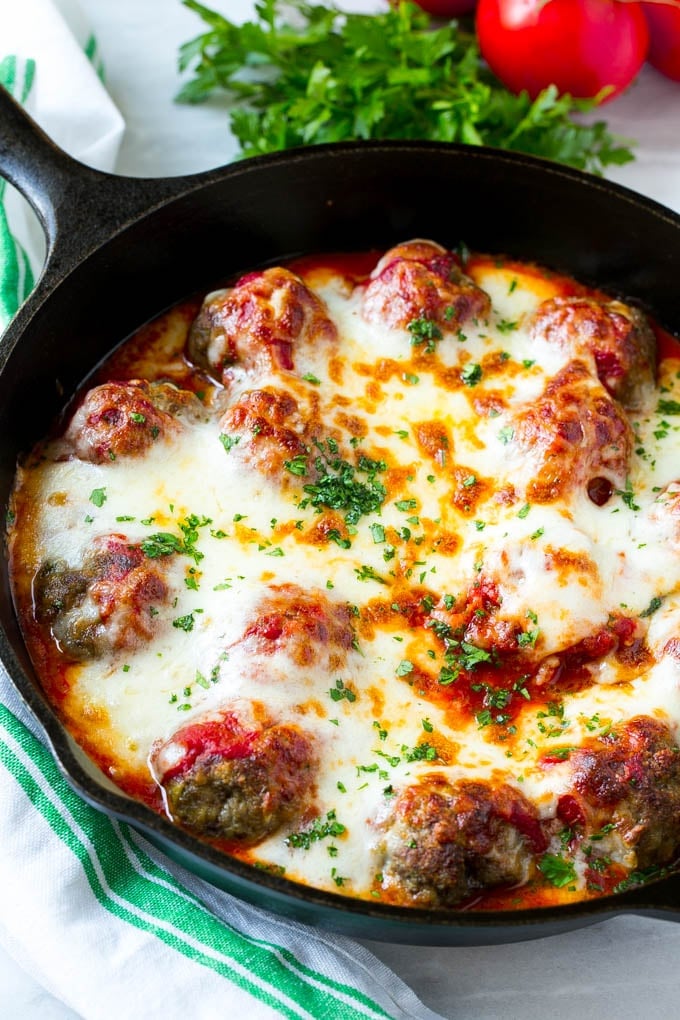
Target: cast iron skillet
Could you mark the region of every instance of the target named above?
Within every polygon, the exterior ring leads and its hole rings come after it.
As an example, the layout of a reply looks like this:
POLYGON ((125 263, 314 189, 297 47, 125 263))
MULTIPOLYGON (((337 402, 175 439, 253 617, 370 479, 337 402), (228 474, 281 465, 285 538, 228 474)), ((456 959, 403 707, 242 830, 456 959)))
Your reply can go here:
MULTIPOLYGON (((190 177, 150 180, 120 178, 88 169, 59 151, 0 87, 0 172, 23 192, 41 219, 48 243, 47 263, 36 289, 11 324, 0 344, 0 505, 6 506, 18 455, 42 436, 73 390, 109 350, 142 323, 188 294, 207 289, 229 274, 303 253, 386 247, 413 236, 431 237, 447 245, 463 239, 470 247, 537 261, 649 307, 663 326, 680 335, 680 216, 629 191, 563 167, 519 155, 454 145, 359 143, 318 147, 251 160, 190 177)), ((572 906, 501 913, 410 910, 357 901, 296 885, 218 854, 114 789, 75 747, 45 700, 23 644, 12 604, 5 561, 0 566, 0 657, 16 687, 41 724, 61 769, 80 795, 93 806, 134 825, 159 847, 199 876, 259 906, 352 935, 387 941, 441 945, 510 942, 568 931, 626 911, 680 920, 680 874, 620 895, 572 906)))

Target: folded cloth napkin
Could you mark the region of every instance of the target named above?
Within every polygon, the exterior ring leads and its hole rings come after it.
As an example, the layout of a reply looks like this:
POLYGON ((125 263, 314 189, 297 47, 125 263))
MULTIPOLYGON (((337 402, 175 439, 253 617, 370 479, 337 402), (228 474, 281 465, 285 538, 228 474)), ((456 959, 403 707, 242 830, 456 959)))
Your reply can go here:
MULTIPOLYGON (((331 935, 268 914, 208 885, 169 861, 136 832, 89 807, 70 789, 43 743, 40 730, 15 693, 4 671, 0 671, 0 889, 0 943, 48 990, 88 1020, 117 1020, 121 1017, 210 1018, 241 1016, 250 1020, 273 1017, 437 1019, 395 975, 363 947, 344 937, 331 935)), ((104 170, 113 167, 123 122, 100 81, 94 39, 86 33, 72 0, 24 0, 0 15, 0 82, 25 104, 47 133, 75 156, 104 170)), ((29 291, 41 255, 25 207, 7 185, 0 185, 0 324, 6 323, 29 291)))

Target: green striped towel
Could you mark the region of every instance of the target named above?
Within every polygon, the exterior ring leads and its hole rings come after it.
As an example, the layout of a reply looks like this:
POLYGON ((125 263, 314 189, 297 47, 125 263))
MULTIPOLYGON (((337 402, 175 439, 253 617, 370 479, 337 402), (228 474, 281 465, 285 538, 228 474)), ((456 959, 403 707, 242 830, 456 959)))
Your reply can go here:
MULTIPOLYGON (((29 294, 34 284, 33 272, 27 252, 13 234, 5 201, 8 186, 4 180, 0 178, 0 330, 4 329, 19 306, 29 294)), ((18 61, 15 55, 9 55, 0 60, 0 82, 24 103, 29 95, 35 71, 35 60, 18 61)))
MULTIPOLYGON (((438 1020, 414 994, 366 949, 348 939, 276 917, 214 888, 169 861, 129 826, 114 821, 85 804, 69 787, 42 741, 40 731, 0 667, 0 889, 0 943, 47 988, 87 1020, 162 1017, 166 1020, 201 1020, 238 1016, 252 1020, 277 1016, 315 1018, 381 1018, 438 1020)), ((93 79, 84 92, 89 103, 101 87, 99 63, 88 64, 50 0, 23 0, 0 12, 0 42, 5 44, 13 18, 39 30, 26 34, 33 51, 0 55, 0 81, 24 102, 35 101, 31 111, 49 134, 56 135, 38 103, 41 85, 53 96, 52 82, 41 80, 41 68, 50 66, 39 47, 40 38, 72 48, 60 54, 60 67, 93 79)), ((29 292, 34 278, 26 247, 15 235, 29 230, 8 199, 17 200, 4 183, 0 183, 0 325, 7 322, 29 292)), ((116 127, 106 108, 99 120, 86 122, 104 129, 110 150, 116 127)), ((87 140, 91 163, 106 164, 96 138, 87 140)))

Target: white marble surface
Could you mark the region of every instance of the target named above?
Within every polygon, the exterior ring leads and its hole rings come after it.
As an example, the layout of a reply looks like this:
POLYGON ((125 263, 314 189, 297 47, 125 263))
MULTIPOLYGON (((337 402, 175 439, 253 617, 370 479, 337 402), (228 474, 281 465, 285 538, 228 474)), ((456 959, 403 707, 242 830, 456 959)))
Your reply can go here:
MULTIPOLYGON (((680 1014, 680 925, 635 917, 621 917, 579 932, 534 942, 482 948, 422 948, 370 943, 370 948, 414 988, 426 1004, 451 1020, 493 1020, 501 1018, 569 1020, 598 1016, 629 1020, 652 1016, 656 1020, 675 1020, 680 1014)), ((179 84, 175 67, 177 45, 201 31, 196 17, 172 0, 80 0, 98 38, 111 93, 125 117, 127 130, 118 166, 120 172, 143 176, 186 173, 225 163, 235 151, 219 100, 202 107, 177 107, 171 102, 179 84)), ((616 131, 641 141, 638 162, 617 171, 616 179, 680 211, 680 87, 647 70, 633 91, 602 112, 616 131)), ((43 988, 39 975, 28 975, 11 956, 0 948, 0 1017, 7 1020, 76 1020, 78 1015, 43 988)), ((250 10, 250 0, 213 0, 212 6, 236 16, 250 10)), ((374 7, 369 0, 353 0, 354 9, 374 7)), ((84 1020, 97 1017, 95 1002, 84 1020)))

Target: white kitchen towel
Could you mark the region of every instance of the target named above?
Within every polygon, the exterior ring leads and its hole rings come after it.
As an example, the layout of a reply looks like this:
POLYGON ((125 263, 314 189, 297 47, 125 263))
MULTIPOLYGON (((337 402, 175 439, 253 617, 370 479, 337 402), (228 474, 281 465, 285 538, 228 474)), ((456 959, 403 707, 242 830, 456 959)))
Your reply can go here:
MULTIPOLYGON (((88 1020, 162 1017, 166 1020, 217 1020, 237 1016, 253 1020, 271 1017, 437 1019, 393 973, 364 948, 350 940, 278 918, 215 889, 169 861, 127 825, 115 822, 85 804, 69 787, 43 743, 38 726, 21 703, 4 671, 0 671, 0 943, 48 990, 88 1020)), ((123 122, 100 81, 94 41, 87 34, 71 0, 57 6, 48 0, 23 0, 0 8, 0 81, 22 101, 47 133, 74 156, 103 170, 113 167, 123 122)), ((8 319, 28 293, 39 255, 24 208, 7 186, 0 184, 0 315, 8 319)))

